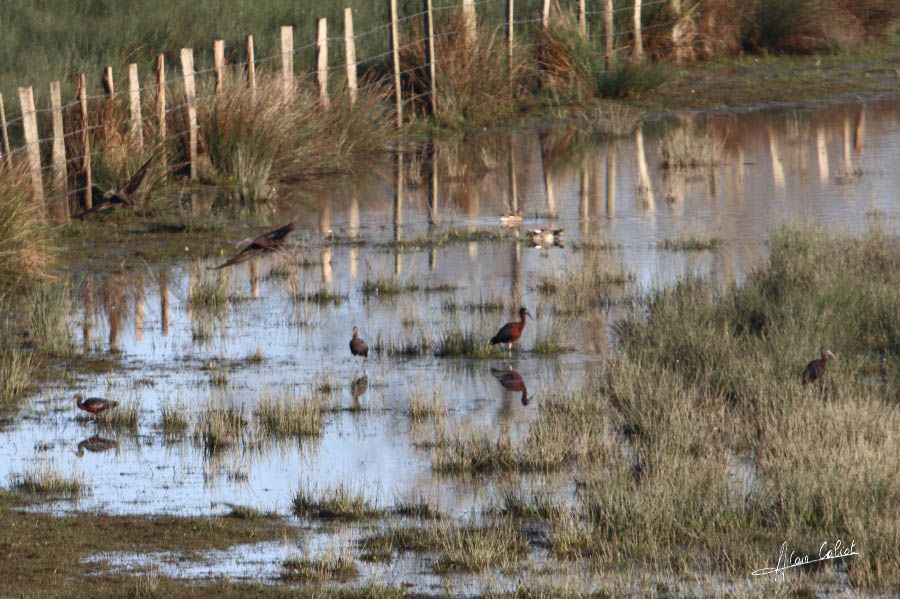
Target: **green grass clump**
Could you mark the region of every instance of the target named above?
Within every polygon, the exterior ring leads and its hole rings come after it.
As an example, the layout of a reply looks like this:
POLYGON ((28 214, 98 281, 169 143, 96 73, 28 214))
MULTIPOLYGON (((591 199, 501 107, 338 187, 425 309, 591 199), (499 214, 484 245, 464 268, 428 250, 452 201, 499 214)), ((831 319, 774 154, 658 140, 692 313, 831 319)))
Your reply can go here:
POLYGON ((367 297, 374 296, 395 296, 404 293, 412 293, 417 291, 421 288, 418 284, 407 281, 402 281, 393 276, 381 276, 373 278, 367 278, 364 282, 361 289, 363 295, 367 297))
POLYGON ((715 166, 723 161, 725 140, 715 135, 709 130, 701 131, 685 127, 667 130, 663 137, 660 148, 661 166, 666 169, 688 169, 715 166))
POLYGON ((72 352, 74 345, 68 319, 72 312, 71 289, 68 281, 57 283, 49 283, 38 286, 32 293, 30 297, 30 330, 41 351, 54 356, 67 356, 72 352))
POLYGON ((194 440, 201 445, 207 454, 213 454, 219 451, 233 447, 243 442, 247 422, 241 409, 235 406, 225 404, 215 399, 203 411, 195 424, 193 434, 194 440))
POLYGON ((6 348, 0 347, 0 405, 4 405, 10 402, 30 387, 34 367, 33 358, 31 353, 12 348, 6 348))
POLYGON ((623 286, 635 279, 634 274, 610 262, 607 255, 603 251, 590 250, 582 252, 582 260, 577 266, 558 274, 546 275, 539 280, 536 288, 543 294, 556 296, 557 300, 554 307, 557 314, 581 314, 604 307, 610 296, 622 291, 623 286))
POLYGON ((86 490, 84 483, 79 477, 67 478, 48 465, 44 464, 39 467, 13 477, 13 488, 24 493, 46 497, 53 497, 76 498, 82 495, 86 490))
POLYGON ((535 492, 529 493, 517 488, 511 488, 504 491, 501 496, 501 501, 497 511, 502 515, 510 518, 540 520, 558 520, 566 509, 546 493, 535 492))
POLYGON ((294 557, 284 561, 282 565, 281 580, 293 582, 311 582, 340 581, 344 582, 356 577, 358 573, 358 569, 352 556, 348 550, 344 549, 339 552, 317 558, 294 557))
POLYGON ((318 395, 306 397, 299 397, 291 393, 280 393, 274 394, 266 393, 257 401, 255 414, 258 426, 262 433, 271 435, 296 437, 315 436, 321 434, 324 425, 323 408, 323 403, 318 395))
POLYGON ((294 300, 298 302, 306 302, 321 305, 332 305, 336 306, 341 304, 349 298, 346 294, 342 294, 329 286, 322 286, 311 291, 307 290, 303 290, 293 295, 294 300))
POLYGON ((527 555, 528 543, 524 535, 509 524, 501 523, 485 528, 473 528, 448 524, 437 528, 437 540, 441 555, 434 564, 434 570, 439 573, 458 571, 480 572, 492 568, 502 568, 514 565, 527 555))
POLYGON ((502 357, 504 353, 499 346, 489 344, 489 337, 470 329, 464 329, 456 322, 455 324, 445 327, 437 344, 436 355, 443 357, 463 357, 477 359, 486 359, 502 357))
POLYGON ((414 420, 423 420, 429 418, 439 418, 447 415, 448 409, 444 393, 442 389, 435 387, 430 394, 418 389, 411 391, 408 399, 409 411, 410 417, 414 420))
POLYGON ((139 421, 140 403, 135 399, 127 399, 119 402, 116 407, 105 410, 96 416, 96 420, 104 427, 116 429, 126 429, 134 431, 138 428, 139 421))
POLYGON ((661 249, 669 251, 712 251, 720 249, 725 244, 722 238, 700 233, 693 233, 676 238, 666 238, 660 245, 661 249))
POLYGON ((329 520, 361 520, 371 518, 376 518, 384 514, 384 510, 378 508, 360 491, 355 490, 341 483, 336 487, 319 491, 300 489, 293 497, 293 512, 296 516, 329 520))
POLYGON ((185 407, 183 404, 175 405, 165 402, 161 408, 161 427, 165 434, 177 435, 186 431, 188 427, 188 421, 185 415, 185 407))

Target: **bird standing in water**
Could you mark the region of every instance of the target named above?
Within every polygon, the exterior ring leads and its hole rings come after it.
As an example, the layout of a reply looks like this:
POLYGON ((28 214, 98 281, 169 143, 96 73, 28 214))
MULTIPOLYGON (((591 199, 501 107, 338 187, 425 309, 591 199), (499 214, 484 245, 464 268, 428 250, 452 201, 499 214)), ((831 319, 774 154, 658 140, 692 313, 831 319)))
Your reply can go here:
POLYGON ((352 338, 349 345, 350 347, 351 354, 356 357, 362 357, 364 367, 367 359, 368 349, 367 343, 363 339, 358 336, 358 329, 355 325, 352 330, 352 338))
POLYGON ((534 318, 524 306, 519 311, 520 321, 516 322, 510 322, 504 325, 490 340, 490 345, 499 344, 506 344, 510 351, 512 348, 512 344, 519 339, 524 329, 526 322, 526 316, 534 318))
POLYGON ((248 239, 241 242, 248 244, 237 254, 224 263, 211 269, 216 270, 244 262, 258 255, 277 251, 283 248, 285 239, 299 224, 300 220, 300 216, 295 216, 290 222, 283 226, 263 234, 253 239, 248 239))
POLYGON ((97 415, 109 409, 115 408, 118 404, 118 402, 101 398, 92 397, 85 400, 81 394, 76 394, 75 397, 77 407, 82 410, 92 414, 96 418, 97 415))
POLYGON ((821 351, 821 357, 810 362, 806 367, 802 376, 802 381, 804 385, 814 382, 819 379, 825 374, 827 364, 829 360, 837 360, 836 356, 826 348, 822 346, 821 351))

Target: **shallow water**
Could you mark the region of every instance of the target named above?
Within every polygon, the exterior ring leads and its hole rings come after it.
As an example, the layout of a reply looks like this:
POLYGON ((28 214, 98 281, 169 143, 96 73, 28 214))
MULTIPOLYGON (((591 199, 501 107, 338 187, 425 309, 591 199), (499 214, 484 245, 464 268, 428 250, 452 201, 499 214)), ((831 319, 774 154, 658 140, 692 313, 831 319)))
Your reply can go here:
MULTIPOLYGON (((608 311, 560 325, 568 351, 554 358, 532 352, 536 331, 552 320, 553 298, 537 291, 541 278, 578 265, 586 243, 608 243, 608 261, 633 273, 640 290, 669 284, 688 273, 711 275, 724 284, 741 279, 766 252, 766 235, 780 223, 803 223, 835 230, 900 229, 897 156, 900 149, 900 104, 885 102, 861 106, 833 106, 798 112, 777 110, 703 119, 691 116, 651 123, 628 139, 571 146, 560 132, 519 131, 501 138, 488 138, 478 153, 448 146, 435 148, 436 180, 428 177, 429 155, 408 153, 403 159, 380 163, 355 180, 339 179, 327 190, 297 190, 297 207, 272 215, 271 222, 280 225, 295 209, 305 216, 296 251, 223 270, 232 301, 220 312, 191 307, 187 298, 213 274, 202 269, 218 261, 145 266, 124 275, 87 274, 75 284, 73 328, 87 352, 121 352, 122 368, 108 374, 84 375, 41 389, 0 433, 0 480, 44 464, 82 478, 91 492, 77 501, 48 504, 53 510, 101 510, 112 513, 220 514, 234 504, 289 514, 292 495, 301 487, 324 489, 344 483, 361 490, 382 508, 421 495, 451 515, 476 519, 511 481, 501 478, 439 477, 432 472, 428 424, 413 424, 407 411, 410 393, 443 394, 449 409, 448 430, 467 427, 523 432, 538 413, 543 398, 575 387, 615 348, 607 326, 625 313, 612 287, 608 311), (327 381, 334 388, 322 437, 248 444, 210 455, 190 437, 193 423, 211 399, 238 404, 248 418, 262 393, 290 388, 307 395, 327 381), (509 359, 473 360, 427 356, 401 359, 373 351, 366 366, 368 388, 355 398, 351 384, 363 372, 346 347, 354 324, 369 343, 437 337, 455 322, 489 336, 513 315, 520 302, 537 315, 509 359), (660 139, 666 129, 695 123, 726 141, 722 164, 676 176, 660 167, 660 139), (79 416, 71 398, 76 392, 138 403, 140 416, 137 431, 108 430, 79 416), (516 229, 500 229, 499 215, 517 208, 525 217, 524 229, 549 226, 564 228, 565 248, 533 248, 516 229), (456 242, 418 250, 398 249, 392 241, 441 235, 449 230, 503 232, 500 239, 456 242), (390 297, 363 294, 364 281, 388 275, 423 287, 445 285, 448 290, 422 290, 390 297), (718 251, 663 251, 659 244, 692 232, 722 238, 718 251), (180 405, 192 424, 183 438, 171 438, 160 429, 162 405, 180 405), (527 405, 518 391, 505 391, 489 371, 511 363, 529 388, 527 405), (116 449, 76 457, 77 443, 96 434, 119 441, 116 449), (336 306, 297 301, 292 296, 328 288, 345 298, 336 306), (446 303, 465 304, 496 297, 507 303, 503 311, 446 310, 446 303), (278 269, 301 262, 286 276, 278 269), (518 191, 514 204, 510 194, 512 178, 518 191)), ((524 484, 564 497, 572 496, 572 473, 553 477, 531 476, 524 484)), ((275 543, 264 552, 274 564, 297 551, 275 543)), ((230 568, 227 551, 210 571, 215 575, 247 570, 230 568)), ((737 486, 747 486, 753 473, 737 472, 737 486)), ((180 567, 181 574, 202 573, 202 565, 180 567)))

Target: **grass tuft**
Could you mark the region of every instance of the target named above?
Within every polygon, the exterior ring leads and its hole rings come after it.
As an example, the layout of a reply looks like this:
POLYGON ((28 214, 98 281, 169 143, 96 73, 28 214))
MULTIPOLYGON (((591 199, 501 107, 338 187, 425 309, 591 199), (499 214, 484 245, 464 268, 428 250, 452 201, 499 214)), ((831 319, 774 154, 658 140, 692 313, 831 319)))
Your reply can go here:
POLYGON ((328 520, 360 520, 381 517, 385 511, 376 507, 361 491, 353 489, 341 483, 336 487, 319 491, 304 489, 300 489, 293 497, 293 514, 299 517, 316 518, 328 520))
POLYGON ((319 396, 299 397, 289 392, 273 394, 267 392, 257 401, 255 414, 258 426, 261 432, 266 434, 285 437, 303 437, 320 435, 324 426, 323 403, 319 396))
POLYGON ((703 233, 692 233, 676 238, 666 238, 660 245, 661 249, 669 251, 715 251, 720 249, 724 244, 723 238, 713 236, 703 233))
POLYGON ((78 498, 86 491, 83 481, 77 477, 67 478, 46 464, 13 477, 13 488, 24 493, 48 497, 78 498))

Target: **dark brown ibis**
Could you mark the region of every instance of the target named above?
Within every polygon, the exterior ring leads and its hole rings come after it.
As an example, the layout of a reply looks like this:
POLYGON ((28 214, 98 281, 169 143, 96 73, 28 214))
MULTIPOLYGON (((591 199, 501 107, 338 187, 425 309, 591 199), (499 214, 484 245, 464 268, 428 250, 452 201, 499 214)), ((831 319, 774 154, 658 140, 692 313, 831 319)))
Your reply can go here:
POLYGON ((275 252, 283 249, 285 240, 288 235, 296 229, 300 221, 300 216, 295 216, 290 222, 278 228, 263 234, 255 238, 245 240, 238 245, 246 243, 245 247, 236 255, 231 258, 224 263, 211 269, 216 270, 244 262, 252 258, 262 254, 275 252))
POLYGON ((136 203, 135 195, 146 175, 151 164, 156 157, 155 152, 132 176, 125 185, 118 189, 112 189, 104 191, 96 186, 94 190, 99 196, 92 207, 75 216, 82 219, 95 214, 111 210, 121 206, 133 207, 136 203))
POLYGON ((118 402, 101 398, 92 397, 85 400, 81 394, 76 394, 75 397, 77 407, 82 410, 92 414, 95 418, 99 414, 109 409, 115 408, 118 404, 118 402))
POLYGON ((368 345, 363 339, 358 336, 358 329, 355 325, 352 330, 352 337, 349 345, 351 353, 354 357, 363 357, 363 365, 366 362, 368 353, 368 345))
POLYGON ((118 447, 118 442, 114 440, 109 439, 96 435, 94 435, 78 443, 78 448, 76 452, 77 457, 83 457, 85 450, 94 453, 101 453, 118 447))
POLYGON ((491 372, 505 390, 515 392, 521 393, 521 402, 524 407, 530 402, 526 385, 521 374, 514 370, 511 365, 507 365, 507 369, 491 368, 491 372))
POLYGON ((802 381, 804 385, 815 382, 824 376, 827 364, 829 360, 837 360, 836 356, 826 348, 822 346, 821 351, 820 358, 809 362, 804 371, 802 377, 802 381))
POLYGON ((526 317, 534 318, 524 306, 519 311, 520 322, 510 322, 501 327, 497 333, 490 340, 490 345, 499 344, 506 344, 511 351, 512 344, 519 339, 525 327, 526 321, 526 317))

